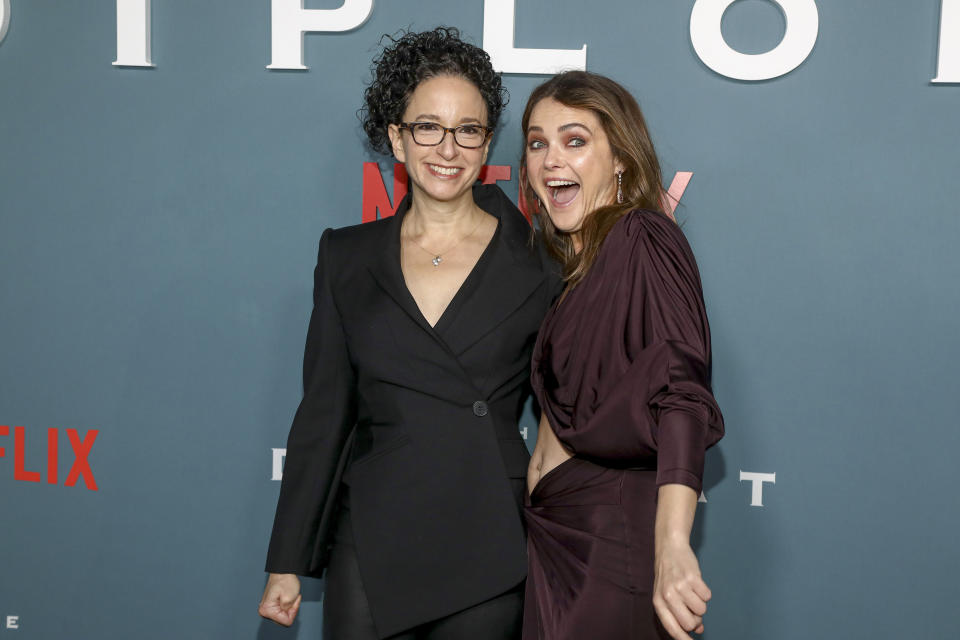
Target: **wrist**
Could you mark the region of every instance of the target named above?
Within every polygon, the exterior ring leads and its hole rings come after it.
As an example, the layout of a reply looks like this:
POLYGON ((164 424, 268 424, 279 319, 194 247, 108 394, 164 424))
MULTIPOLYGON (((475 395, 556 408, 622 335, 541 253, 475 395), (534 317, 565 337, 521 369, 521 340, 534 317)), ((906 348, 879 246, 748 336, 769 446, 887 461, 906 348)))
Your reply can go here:
POLYGON ((680 529, 668 529, 670 530, 656 531, 655 536, 655 548, 657 552, 662 549, 677 548, 686 548, 690 546, 689 538, 689 534, 680 529))

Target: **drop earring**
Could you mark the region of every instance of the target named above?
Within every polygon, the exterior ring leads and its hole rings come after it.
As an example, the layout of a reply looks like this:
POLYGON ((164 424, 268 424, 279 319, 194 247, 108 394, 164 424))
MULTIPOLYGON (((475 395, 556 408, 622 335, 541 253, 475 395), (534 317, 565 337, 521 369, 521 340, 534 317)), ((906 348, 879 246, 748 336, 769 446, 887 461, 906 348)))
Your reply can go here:
POLYGON ((622 176, 623 172, 621 171, 616 171, 617 183, 617 203, 622 205, 623 201, 622 180, 622 176))

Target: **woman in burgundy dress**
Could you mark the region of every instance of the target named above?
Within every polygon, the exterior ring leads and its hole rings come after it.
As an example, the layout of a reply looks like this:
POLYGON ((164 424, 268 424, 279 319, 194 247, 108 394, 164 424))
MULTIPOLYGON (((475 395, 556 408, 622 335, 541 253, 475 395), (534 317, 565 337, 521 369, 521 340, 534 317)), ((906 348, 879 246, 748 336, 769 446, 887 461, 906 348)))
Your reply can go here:
POLYGON ((585 72, 566 72, 534 89, 524 113, 526 196, 533 203, 549 249, 564 266, 567 287, 544 321, 534 350, 532 381, 543 411, 538 439, 528 473, 530 497, 527 509, 529 562, 524 629, 524 640, 691 638, 687 632, 701 633, 710 591, 702 579, 689 539, 702 479, 704 451, 723 436, 723 421, 710 387, 710 338, 698 271, 691 250, 678 226, 663 213, 660 167, 638 104, 628 92, 610 79, 585 72))

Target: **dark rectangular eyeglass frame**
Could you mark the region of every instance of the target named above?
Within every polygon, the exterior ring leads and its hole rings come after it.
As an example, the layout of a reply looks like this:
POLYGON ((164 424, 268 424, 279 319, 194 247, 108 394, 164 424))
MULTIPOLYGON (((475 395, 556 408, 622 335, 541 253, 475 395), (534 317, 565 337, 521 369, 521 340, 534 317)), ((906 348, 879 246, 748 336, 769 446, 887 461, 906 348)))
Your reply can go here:
POLYGON ((426 121, 418 121, 414 122, 401 122, 397 128, 409 130, 415 143, 421 146, 437 146, 442 144, 448 132, 453 135, 455 143, 462 148, 473 149, 480 148, 493 132, 493 127, 476 124, 465 124, 454 127, 444 127, 438 123, 426 121), (413 126, 415 125, 429 125, 436 126, 443 130, 443 134, 439 141, 431 144, 419 142, 415 136, 413 126), (457 138, 456 131, 464 127, 476 127, 482 129, 486 132, 481 142, 475 146, 470 146, 462 144, 457 138))

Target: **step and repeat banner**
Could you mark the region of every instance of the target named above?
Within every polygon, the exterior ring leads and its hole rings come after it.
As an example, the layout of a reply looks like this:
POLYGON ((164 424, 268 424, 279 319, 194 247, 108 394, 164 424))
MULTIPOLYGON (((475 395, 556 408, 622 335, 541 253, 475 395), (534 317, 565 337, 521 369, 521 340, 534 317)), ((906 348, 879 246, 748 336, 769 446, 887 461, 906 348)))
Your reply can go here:
MULTIPOLYGON (((490 53, 512 96, 483 176, 517 199, 522 109, 530 90, 558 68, 583 68, 614 77, 635 93, 646 113, 683 226, 699 260, 713 332, 715 391, 727 421, 727 436, 710 454, 694 539, 713 596, 703 638, 758 640, 956 638, 960 459, 960 258, 960 0, 595 0, 206 0, 0 0, 0 639, 321 638, 323 581, 307 580, 299 621, 289 630, 258 619, 265 553, 282 472, 287 429, 300 397, 300 371, 318 237, 324 229, 389 216, 407 187, 403 172, 367 148, 356 114, 381 34, 452 24, 490 53)), ((529 413, 520 427, 532 447, 537 423, 529 413)))

